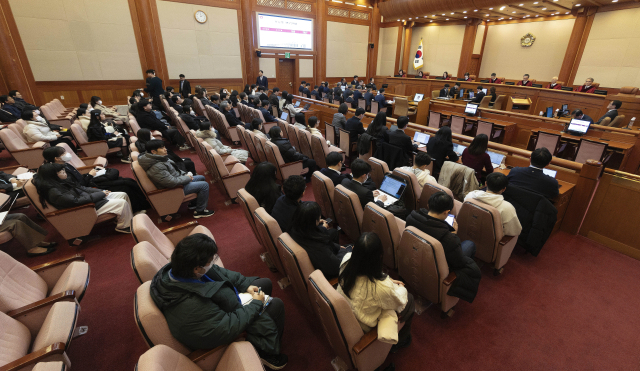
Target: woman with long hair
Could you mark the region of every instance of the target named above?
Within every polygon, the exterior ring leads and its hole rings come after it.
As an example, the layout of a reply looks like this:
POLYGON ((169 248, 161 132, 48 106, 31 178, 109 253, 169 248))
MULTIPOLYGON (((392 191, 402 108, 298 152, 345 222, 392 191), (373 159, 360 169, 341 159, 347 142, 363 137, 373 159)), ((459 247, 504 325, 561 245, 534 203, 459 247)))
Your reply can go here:
POLYGON ((121 158, 121 162, 126 163, 131 163, 131 159, 127 154, 128 148, 129 150, 130 139, 128 134, 123 134, 116 131, 112 126, 107 126, 112 129, 108 132, 103 122, 107 124, 105 115, 99 110, 95 109, 90 112, 90 121, 87 130, 87 135, 90 142, 107 140, 108 148, 119 148, 122 150, 118 154, 121 158))
POLYGON ((286 98, 286 100, 284 105, 284 109, 286 109, 289 111, 290 115, 295 115, 303 111, 303 107, 300 107, 296 108, 293 103, 293 100, 294 96, 289 94, 286 98))
POLYGON ((486 153, 488 146, 488 136, 485 134, 479 134, 474 138, 469 147, 464 150, 461 157, 463 165, 467 166, 474 169, 476 177, 480 183, 482 183, 482 179, 486 177, 486 174, 492 173, 494 169, 493 168, 489 154, 486 153), (483 167, 485 171, 485 177, 482 176, 483 167))
POLYGON ((434 163, 434 173, 438 174, 445 161, 451 161, 455 162, 458 160, 458 156, 453 149, 452 136, 451 130, 449 126, 443 126, 438 131, 434 137, 427 144, 427 152, 435 162, 434 163))
POLYGON ((342 262, 339 277, 339 283, 337 291, 343 295, 349 303, 362 328, 366 332, 377 326, 379 318, 386 316, 393 316, 400 322, 404 322, 404 327, 398 332, 398 343, 392 347, 392 352, 408 346, 411 342, 411 323, 415 307, 413 297, 407 290, 402 282, 394 280, 384 273, 383 262, 383 246, 378 236, 372 232, 364 232, 356 242, 352 253, 345 256, 342 262))
POLYGON ((282 113, 279 102, 278 96, 275 94, 271 94, 268 99, 269 103, 271 106, 272 107, 276 107, 277 112, 277 116, 278 118, 281 117, 282 113))
POLYGON ((495 87, 492 86, 489 91, 489 95, 491 96, 491 100, 490 103, 495 103, 497 96, 495 87))
MULTIPOLYGON (((173 160, 177 167, 181 170, 185 172, 191 172, 194 176, 197 175, 195 165, 190 158, 181 158, 168 148, 166 148, 168 157, 173 160)), ((151 131, 147 129, 140 129, 136 134, 138 139, 135 143, 135 146, 139 153, 141 155, 146 152, 146 144, 153 139, 154 139, 151 135, 151 131)))
POLYGON ((94 202, 97 216, 109 213, 117 215, 117 220, 116 231, 122 233, 130 233, 130 228, 132 216, 132 212, 128 195, 123 192, 115 192, 82 186, 68 180, 64 165, 55 163, 45 163, 39 167, 37 174, 34 177, 33 182, 37 190, 42 206, 46 208, 48 204, 58 209, 65 209, 79 206, 94 202))
POLYGON ((247 96, 251 95, 251 91, 250 86, 249 84, 246 84, 243 91, 247 96))
POLYGON ((341 246, 335 242, 339 234, 330 232, 326 221, 321 219, 321 210, 319 205, 315 202, 302 202, 297 208, 294 214, 291 229, 289 233, 293 240, 305 249, 314 268, 321 270, 327 279, 338 277, 340 264, 344 256, 351 251, 350 247, 341 246))
POLYGON ((265 209, 269 215, 271 213, 274 205, 278 198, 282 195, 281 186, 277 184, 276 171, 276 167, 271 163, 266 161, 257 165, 253 171, 248 182, 245 186, 245 190, 255 198, 259 205, 265 209))
POLYGON ((447 71, 444 71, 444 72, 442 76, 444 80, 450 80, 450 76, 449 76, 447 71))
POLYGON ((385 112, 378 112, 375 117, 372 121, 367 128, 366 133, 375 138, 381 138, 384 132, 388 131, 386 126, 386 122, 387 117, 385 112))

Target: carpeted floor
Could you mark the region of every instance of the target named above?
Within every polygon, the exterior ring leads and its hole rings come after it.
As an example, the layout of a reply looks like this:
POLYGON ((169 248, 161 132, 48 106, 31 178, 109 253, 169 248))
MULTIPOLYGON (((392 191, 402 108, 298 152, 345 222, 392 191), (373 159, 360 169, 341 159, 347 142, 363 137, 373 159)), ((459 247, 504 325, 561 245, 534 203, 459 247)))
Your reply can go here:
MULTIPOLYGON (((410 347, 388 357, 387 363, 394 362, 397 370, 454 370, 459 369, 494 370, 640 370, 640 317, 637 312, 640 305, 640 262, 578 236, 556 233, 537 258, 515 251, 501 276, 494 277, 490 268, 485 265, 478 295, 474 303, 459 302, 452 318, 444 320, 434 305, 413 321, 413 342, 410 347)), ((49 224, 38 222, 51 231, 49 239, 60 242, 59 250, 45 257, 29 258, 14 240, 1 248, 29 266, 77 253, 84 254, 91 268, 91 279, 83 301, 79 324, 89 326, 89 333, 73 341, 68 353, 74 370, 132 370, 138 358, 147 348, 135 324, 133 313, 133 297, 138 284, 130 265, 130 252, 134 242, 132 236, 114 233, 112 224, 98 226, 93 230, 103 238, 79 248, 69 246, 49 224)), ((244 273, 278 280, 282 276, 270 272, 258 255, 264 251, 256 240, 238 205, 224 206, 225 199, 215 183, 211 187, 209 205, 217 212, 213 217, 197 220, 201 224, 209 228, 216 238, 225 267, 244 273)), ((286 306, 286 328, 282 349, 289 357, 288 370, 331 370, 332 351, 316 318, 300 304, 291 288, 282 290, 274 283, 274 296, 282 298, 286 306)), ((193 220, 184 204, 181 219, 160 225, 161 229, 193 220)), ((132 177, 130 167, 112 158, 113 167, 118 169, 123 177, 132 177)), ((5 151, 0 154, 0 167, 16 164, 5 151)), ((194 154, 180 151, 180 155, 193 157, 200 174, 205 169, 194 154)), ((33 207, 17 211, 36 219, 33 207)), ((310 185, 305 194, 305 200, 313 200, 310 185)))

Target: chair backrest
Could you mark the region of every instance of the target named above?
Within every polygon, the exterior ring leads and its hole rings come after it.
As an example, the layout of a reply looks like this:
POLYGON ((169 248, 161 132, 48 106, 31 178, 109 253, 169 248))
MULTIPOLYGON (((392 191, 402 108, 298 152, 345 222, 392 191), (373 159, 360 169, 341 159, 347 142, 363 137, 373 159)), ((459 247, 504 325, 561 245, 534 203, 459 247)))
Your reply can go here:
POLYGON ((440 93, 439 94, 439 90, 433 90, 431 93, 431 98, 433 99, 438 98, 440 93))
POLYGON ((58 143, 56 146, 64 148, 66 152, 70 154, 72 158, 69 162, 72 165, 76 168, 87 166, 82 159, 79 158, 68 145, 69 144, 62 142, 64 143, 58 143))
POLYGON ((257 154, 259 161, 262 162, 267 161, 265 150, 263 146, 263 144, 260 139, 256 134, 251 131, 247 131, 248 134, 250 139, 253 144, 257 154))
POLYGON ((412 171, 408 171, 400 168, 396 168, 393 172, 394 175, 401 178, 405 180, 407 186, 403 193, 402 197, 405 207, 408 211, 416 210, 418 206, 419 199, 422 192, 422 188, 420 185, 416 176, 412 171))
POLYGON ((150 348, 156 345, 163 344, 185 355, 192 351, 172 336, 165 316, 152 299, 150 292, 151 281, 147 281, 140 285, 136 292, 134 299, 134 313, 137 325, 145 342, 150 348))
POLYGON ((366 108, 366 101, 363 99, 359 99, 357 104, 359 108, 367 109, 366 108))
POLYGON ((175 247, 172 241, 165 235, 161 231, 153 222, 146 213, 141 213, 132 218, 132 233, 134 240, 138 243, 145 241, 148 242, 156 248, 166 259, 170 259, 175 247))
MULTIPOLYGON (((493 109, 500 110, 502 110, 506 96, 507 95, 498 95, 495 102, 494 101, 493 109)), ((502 81, 504 81, 503 79, 502 81)))
POLYGON ((364 209, 362 227, 362 232, 375 232, 381 240, 384 249, 383 258, 383 262, 388 268, 395 269, 397 266, 396 252, 400 242, 401 234, 405 227, 406 223, 402 220, 394 216, 393 214, 373 203, 368 203, 364 209))
POLYGON ((277 240, 277 248, 281 253, 282 263, 293 288, 300 301, 309 309, 311 309, 311 303, 309 299, 307 287, 308 287, 308 277, 314 269, 306 251, 298 244, 294 241, 288 233, 282 233, 277 240))
MULTIPOLYGON (((16 151, 29 148, 24 139, 23 135, 18 135, 12 130, 0 130, 0 138, 5 146, 9 152, 16 151)), ((11 124, 10 127, 16 124, 11 124)))
POLYGON ((131 265, 134 272, 140 283, 152 280, 156 273, 164 266, 168 263, 170 259, 166 257, 148 241, 142 241, 134 246, 131 252, 131 265))
MULTIPOLYGON (((160 344, 153 347, 140 356, 135 368, 136 371, 202 371, 202 368, 199 367, 186 356, 164 345, 160 344)), ((56 371, 60 371, 59 367, 56 371)))
POLYGON ((312 183, 314 198, 321 208, 323 217, 335 220, 335 216, 333 208, 334 187, 333 181, 324 175, 319 171, 314 171, 312 179, 312 183))
POLYGON ((386 162, 383 161, 374 157, 371 157, 366 160, 371 166, 372 169, 371 174, 371 178, 375 184, 379 187, 383 181, 385 174, 389 173, 389 168, 386 162))
POLYGON ((287 129, 288 124, 287 122, 280 120, 276 121, 277 125, 281 130, 281 136, 288 139, 288 127, 287 129))
POLYGON ((405 98, 396 97, 395 100, 394 113, 399 116, 407 116, 408 114, 408 100, 405 98))
POLYGON ((71 130, 72 132, 74 137, 80 146, 89 142, 89 138, 88 138, 87 134, 79 123, 80 122, 76 120, 71 126, 71 130))
POLYGON ((608 146, 606 143, 596 142, 584 139, 581 139, 574 162, 585 164, 587 160, 592 160, 601 161, 602 158, 608 146))
POLYGON ((370 105, 371 109, 370 109, 372 114, 377 114, 379 110, 379 103, 375 101, 372 101, 370 105))
POLYGON ((19 137, 22 138, 25 143, 28 142, 28 138, 25 136, 24 131, 24 127, 16 123, 15 123, 7 125, 9 130, 10 130, 19 137))
POLYGON ((464 202, 456 218, 459 226, 458 231, 458 235, 461 240, 472 240, 476 246, 476 252, 475 257, 485 262, 491 262, 495 261, 498 245, 503 236, 502 219, 499 211, 496 208, 473 199, 464 202))
POLYGON ((489 140, 491 140, 492 139, 493 123, 486 122, 482 121, 478 121, 477 123, 477 127, 476 136, 482 134, 484 134, 488 136, 489 140))
POLYGON ((559 144, 561 135, 560 134, 556 134, 539 131, 536 143, 535 149, 542 148, 546 148, 550 151, 552 155, 555 155, 559 144))
POLYGON ((310 132, 306 130, 301 130, 296 128, 297 135, 300 148, 299 148, 301 153, 312 159, 315 158, 312 151, 311 146, 311 136, 312 136, 310 132))
POLYGON ((300 145, 298 141, 298 139, 297 130, 299 129, 292 124, 288 125, 287 124, 288 137, 290 138, 288 138, 292 146, 296 148, 296 150, 300 150, 300 145))
POLYGON ((441 118, 441 114, 438 112, 430 111, 429 114, 429 121, 428 126, 434 128, 438 129, 440 126, 441 118))
POLYGON ((259 206, 254 212, 254 219, 257 231, 261 237, 263 244, 263 246, 268 253, 277 270, 282 274, 286 274, 276 242, 277 238, 283 233, 277 221, 267 213, 265 209, 259 206))
POLYGON ((442 191, 446 192, 450 197, 454 198, 452 191, 448 188, 437 183, 432 181, 427 181, 422 188, 422 192, 420 198, 419 205, 419 209, 422 208, 428 209, 428 201, 432 194, 442 191))
POLYGON ((451 118, 451 125, 450 123, 452 133, 457 134, 463 134, 465 121, 465 118, 461 116, 452 115, 451 118))
POLYGON ((350 140, 350 132, 345 130, 341 128, 338 128, 339 132, 339 148, 347 154, 349 154, 351 145, 350 140))
POLYGON ((619 94, 624 95, 634 95, 638 94, 638 89, 637 87, 625 86, 620 88, 619 94))
POLYGON ((335 131, 335 127, 331 124, 325 121, 325 136, 328 141, 333 145, 335 145, 336 139, 335 131))
POLYGON ((316 162, 317 168, 327 168, 326 160, 326 156, 329 152, 329 147, 324 139, 318 136, 309 134, 309 136, 311 143, 311 150, 313 154, 313 158, 316 162))
POLYGON ((145 170, 139 165, 138 161, 134 161, 131 165, 132 170, 142 189, 145 194, 157 190, 157 187, 153 183, 148 177, 145 170))
POLYGON ((620 127, 623 122, 625 118, 625 115, 617 115, 611 122, 609 125, 611 127, 620 127))
POLYGON ((129 116, 129 125, 134 135, 137 135, 138 130, 140 130, 140 127, 136 120, 134 116, 130 115, 129 116))
POLYGON ((258 162, 261 161, 259 155, 255 146, 253 142, 253 139, 251 135, 252 134, 250 130, 246 130, 242 128, 240 129, 244 136, 246 145, 249 151, 254 162, 258 162))
POLYGON ((488 96, 483 97, 482 101, 480 103, 479 107, 482 108, 489 108, 489 105, 492 97, 490 95, 486 95, 488 96))
POLYGON ((357 195, 353 192, 341 185, 335 186, 333 201, 333 207, 337 222, 352 241, 356 241, 359 237, 361 233, 362 220, 363 214, 363 208, 357 195))
POLYGON ((263 245, 260 235, 257 230, 254 217, 254 213, 260 206, 255 198, 248 192, 243 188, 238 191, 237 196, 237 200, 240 205, 247 220, 250 225, 255 236, 259 243, 263 245))
POLYGON ((268 161, 272 163, 276 166, 278 179, 285 180, 282 173, 281 166, 285 165, 285 163, 280 152, 278 147, 274 143, 270 142, 266 142, 266 146, 265 151, 268 161))
POLYGON ((6 313, 43 299, 47 297, 48 289, 47 283, 35 272, 0 249, 0 312, 6 313))
POLYGON ((425 298, 433 303, 440 303, 442 298, 442 283, 449 274, 449 270, 443 248, 439 241, 425 233, 414 227, 408 227, 403 231, 397 253, 398 261, 398 272, 403 278, 408 286, 412 288, 420 296, 425 298))
POLYGON ((193 102, 194 103, 193 108, 194 110, 198 116, 206 116, 204 106, 198 97, 194 97, 193 102))

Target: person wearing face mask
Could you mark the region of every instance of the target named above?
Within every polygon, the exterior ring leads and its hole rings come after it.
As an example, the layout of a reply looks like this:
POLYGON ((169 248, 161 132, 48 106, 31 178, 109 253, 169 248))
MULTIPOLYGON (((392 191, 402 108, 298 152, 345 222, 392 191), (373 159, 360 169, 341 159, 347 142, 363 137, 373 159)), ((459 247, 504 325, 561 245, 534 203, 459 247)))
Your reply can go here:
POLYGON ((272 292, 272 283, 268 278, 246 277, 241 274, 219 266, 218 247, 212 238, 202 233, 196 233, 185 238, 177 244, 168 264, 161 268, 151 281, 150 294, 154 302, 165 316, 172 336, 191 349, 210 349, 233 342, 241 333, 246 332, 246 338, 256 349, 264 365, 273 370, 279 370, 286 366, 288 359, 281 351, 282 336, 284 331, 285 311, 282 300, 270 296, 272 292))
POLYGON ((105 169, 97 167, 93 169, 87 174, 81 174, 71 163, 73 156, 62 147, 55 146, 44 149, 42 154, 46 163, 55 163, 62 164, 67 174, 67 180, 79 186, 98 188, 110 191, 114 193, 126 193, 129 197, 131 207, 134 215, 140 212, 145 212, 151 207, 135 179, 120 177, 118 169, 108 168, 105 169), (97 176, 97 171, 106 170, 103 175, 97 176))
POLYGON ((22 112, 21 118, 28 124, 24 127, 23 132, 28 142, 36 142, 40 141, 44 142, 48 142, 52 147, 60 143, 66 143, 76 154, 77 152, 76 145, 68 138, 56 131, 52 131, 44 119, 39 116, 36 112, 30 110, 26 110, 22 112))
POLYGON ((129 124, 129 120, 128 115, 122 115, 118 114, 118 112, 103 105, 100 97, 96 96, 91 96, 91 105, 94 110, 100 110, 106 116, 116 121, 116 123, 120 122, 121 123, 129 124))
POLYGON ((120 148, 121 152, 116 153, 121 157, 121 162, 126 163, 131 163, 131 160, 127 153, 130 143, 129 135, 125 134, 119 133, 111 126, 107 126, 111 131, 107 131, 103 122, 106 122, 106 116, 99 110, 95 109, 90 112, 90 123, 87 128, 87 135, 90 142, 101 141, 106 140, 107 142, 108 148, 120 148))
POLYGON ((67 174, 64 165, 55 163, 46 163, 41 165, 33 179, 33 182, 37 190, 42 206, 46 208, 48 204, 58 209, 66 209, 92 203, 95 205, 96 212, 98 216, 109 213, 117 215, 117 219, 116 232, 125 233, 130 233, 130 229, 132 214, 129 198, 125 192, 112 192, 95 188, 91 188, 79 185, 67 179, 67 174))

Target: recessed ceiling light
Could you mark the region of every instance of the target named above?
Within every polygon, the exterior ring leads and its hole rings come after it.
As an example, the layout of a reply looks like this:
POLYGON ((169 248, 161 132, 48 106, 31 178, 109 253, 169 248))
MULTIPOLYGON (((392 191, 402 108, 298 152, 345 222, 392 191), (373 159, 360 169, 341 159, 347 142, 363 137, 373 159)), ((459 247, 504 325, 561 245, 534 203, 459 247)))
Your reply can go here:
POLYGON ((537 17, 539 17, 539 15, 534 16, 537 17))
POLYGON ((430 22, 433 22, 433 20, 430 20, 430 22))
POLYGON ((477 12, 479 10, 474 10, 474 12, 477 12))
POLYGON ((614 3, 618 1, 619 0, 612 0, 613 3, 614 1, 614 3))
POLYGON ((399 19, 396 21, 401 21, 399 19))
POLYGON ((468 13, 466 12, 468 11, 463 11, 464 14, 468 13))
POLYGON ((516 13, 516 11, 512 11, 512 13, 516 13))
POLYGON ((581 4, 577 4, 574 6, 578 7, 582 5, 581 4))
POLYGON ((533 4, 538 4, 538 2, 534 2, 533 4))
POLYGON ((409 18, 409 20, 412 20, 412 18, 409 18))
POLYGON ((442 14, 442 16, 445 16, 445 14, 442 14))
POLYGON ((505 8, 505 6, 503 6, 499 9, 502 10, 506 9, 505 8))
POLYGON ((511 16, 509 19, 513 19, 511 16))
POLYGON ((464 19, 467 19, 469 17, 465 16, 464 19))
POLYGON ((436 17, 436 15, 432 15, 432 17, 436 17))
POLYGON ((524 6, 524 4, 519 4, 519 6, 524 6))
POLYGON ((566 12, 565 14, 570 14, 570 12, 566 12))
POLYGON ((491 15, 490 14, 486 14, 487 17, 491 15))
POLYGON ((424 18, 427 18, 429 16, 424 16, 424 18))
POLYGON ((546 6, 545 8, 540 9, 542 10, 547 10, 546 6))
POLYGON ((447 17, 446 21, 450 20, 448 19, 447 17))
POLYGON ((403 22, 405 22, 404 18, 402 21, 403 22))
POLYGON ((493 10, 493 8, 489 8, 489 10, 493 10))

